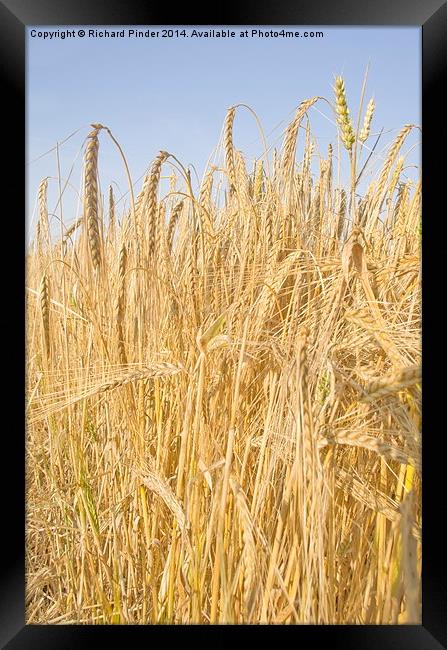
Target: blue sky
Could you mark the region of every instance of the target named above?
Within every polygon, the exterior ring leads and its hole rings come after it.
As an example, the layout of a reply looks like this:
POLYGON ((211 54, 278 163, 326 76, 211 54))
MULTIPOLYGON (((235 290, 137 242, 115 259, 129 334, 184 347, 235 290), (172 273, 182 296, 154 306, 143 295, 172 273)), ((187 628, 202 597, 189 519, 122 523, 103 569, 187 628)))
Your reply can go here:
MULTIPOLYGON (((62 216, 68 225, 81 211, 77 203, 82 171, 82 147, 91 122, 100 122, 110 128, 124 150, 138 192, 141 182, 137 182, 161 148, 172 153, 185 165, 193 164, 200 178, 218 142, 227 107, 237 103, 247 103, 258 115, 270 145, 280 146, 283 132, 300 102, 317 94, 331 100, 334 75, 344 75, 349 103, 355 118, 366 66, 370 64, 366 100, 374 95, 376 107, 372 131, 385 130, 374 159, 376 170, 384 150, 405 123, 421 123, 420 106, 421 99, 420 28, 292 27, 300 31, 316 29, 324 31, 324 38, 313 39, 253 38, 216 39, 166 38, 134 39, 54 38, 50 40, 30 37, 30 26, 27 41, 27 220, 32 223, 38 185, 42 178, 49 176, 49 211, 61 215, 57 202, 59 164, 62 187, 69 178, 63 199, 62 216), (75 135, 59 147, 59 162, 54 147, 76 131, 75 135)), ((100 174, 102 191, 106 194, 109 183, 114 182, 117 196, 128 191, 122 163, 116 150, 104 133, 100 135, 100 174)), ((247 109, 240 109, 235 117, 234 144, 251 160, 260 156, 263 150, 256 122, 247 109)), ((324 155, 329 142, 336 143, 336 131, 329 105, 320 101, 310 113, 312 130, 324 155)), ((420 133, 415 132, 407 142, 408 163, 418 162, 420 133)), ((56 30, 55 25, 47 28, 39 26, 39 30, 56 30)), ((237 34, 246 27, 231 27, 237 34)), ((109 30, 123 29, 112 25, 109 30)))

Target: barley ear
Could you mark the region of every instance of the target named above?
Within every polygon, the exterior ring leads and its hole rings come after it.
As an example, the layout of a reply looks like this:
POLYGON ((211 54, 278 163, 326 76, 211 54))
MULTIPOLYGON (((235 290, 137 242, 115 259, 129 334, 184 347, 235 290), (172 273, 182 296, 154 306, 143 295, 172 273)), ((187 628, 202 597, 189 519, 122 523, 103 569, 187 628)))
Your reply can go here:
POLYGON ((370 129, 375 107, 374 99, 370 99, 366 109, 363 125, 358 137, 359 141, 363 143, 367 140, 370 134, 370 129))
POLYGON ((230 107, 227 112, 224 125, 224 138, 225 162, 230 184, 231 191, 234 191, 236 184, 236 176, 234 155, 233 134, 233 124, 236 110, 235 107, 230 107))
POLYGON ((127 251, 126 246, 123 242, 119 256, 119 282, 116 313, 117 325, 118 345, 119 359, 121 364, 127 364, 127 357, 125 347, 123 326, 125 314, 125 278, 127 263, 127 251))
POLYGON ((42 319, 44 339, 45 351, 48 358, 50 351, 50 308, 49 285, 49 281, 46 272, 42 277, 41 281, 40 290, 40 303, 42 319))
POLYGON ((98 169, 98 154, 99 146, 98 133, 100 129, 96 128, 89 134, 85 155, 84 188, 84 216, 87 229, 88 240, 92 263, 95 270, 99 269, 101 262, 100 230, 98 212, 98 181, 97 177, 98 169))
POLYGON ((148 231, 148 240, 149 254, 152 255, 155 251, 157 224, 157 216, 158 212, 157 207, 157 195, 161 172, 161 167, 168 157, 169 153, 165 151, 160 151, 158 155, 155 159, 152 165, 147 188, 147 207, 148 231))
POLYGON ((262 198, 263 190, 263 176, 264 172, 263 167, 263 161, 259 160, 256 164, 255 176, 254 185, 254 196, 256 201, 258 201, 262 198))
POLYGON ((340 128, 341 134, 341 139, 345 147, 350 152, 355 141, 355 137, 347 103, 344 81, 340 76, 335 79, 334 89, 336 101, 336 110, 337 122, 340 128))
POLYGON ((109 187, 109 234, 112 239, 114 238, 116 228, 115 209, 115 202, 114 198, 113 189, 111 185, 109 187))
POLYGON ((48 178, 44 178, 40 183, 38 193, 38 202, 39 216, 37 226, 37 242, 39 250, 46 250, 50 244, 49 222, 48 217, 47 198, 48 178))

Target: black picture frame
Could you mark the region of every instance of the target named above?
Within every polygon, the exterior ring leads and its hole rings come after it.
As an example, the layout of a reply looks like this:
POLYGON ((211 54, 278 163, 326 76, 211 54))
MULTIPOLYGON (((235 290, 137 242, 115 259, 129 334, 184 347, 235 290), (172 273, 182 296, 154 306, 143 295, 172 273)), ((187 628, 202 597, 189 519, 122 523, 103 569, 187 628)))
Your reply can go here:
POLYGON ((188 5, 168 12, 138 0, 122 2, 115 0, 45 0, 0 0, 0 67, 2 75, 3 157, 7 164, 7 175, 2 194, 4 235, 2 260, 5 265, 2 287, 4 345, 3 354, 5 386, 3 413, 12 417, 9 426, 3 425, 3 475, 9 474, 4 483, 2 499, 3 559, 1 566, 0 644, 9 650, 86 648, 108 640, 134 647, 150 643, 196 642, 200 639, 222 646, 230 642, 234 630, 240 641, 253 643, 259 632, 267 643, 285 634, 301 646, 318 642, 342 648, 428 650, 447 646, 447 619, 443 517, 446 499, 443 478, 445 463, 442 451, 443 428, 435 426, 435 406, 442 406, 441 389, 445 392, 440 358, 442 321, 439 311, 442 305, 435 288, 436 279, 444 276, 439 245, 446 241, 440 234, 441 223, 445 218, 443 210, 445 163, 439 154, 445 143, 446 104, 440 95, 446 86, 447 3, 437 0, 340 0, 336 3, 320 0, 296 3, 291 0, 276 1, 272 7, 251 1, 223 4, 211 16, 188 5), (424 473, 423 506, 423 625, 404 626, 237 626, 150 626, 77 626, 25 625, 24 534, 24 366, 21 362, 24 338, 24 268, 23 259, 25 199, 23 169, 25 145, 25 28, 29 25, 69 25, 73 24, 236 25, 422 25, 423 43, 423 198, 424 213, 423 256, 424 290, 423 294, 424 424, 423 465, 424 473))

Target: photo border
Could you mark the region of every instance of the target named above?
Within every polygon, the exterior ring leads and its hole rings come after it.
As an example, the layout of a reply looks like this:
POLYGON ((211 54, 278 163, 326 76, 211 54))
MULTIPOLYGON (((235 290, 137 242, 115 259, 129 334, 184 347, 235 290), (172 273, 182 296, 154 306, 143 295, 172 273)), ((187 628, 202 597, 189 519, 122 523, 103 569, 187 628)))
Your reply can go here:
POLYGON ((440 446, 445 433, 434 425, 434 409, 442 403, 440 392, 444 387, 440 351, 442 294, 437 294, 439 309, 433 310, 436 280, 442 273, 441 263, 446 256, 439 248, 442 238, 439 228, 445 216, 445 164, 439 155, 445 141, 446 106, 444 100, 447 60, 447 3, 439 0, 378 0, 374 2, 347 0, 301 2, 298 6, 289 0, 268 7, 248 2, 220 7, 213 18, 191 7, 165 14, 136 0, 126 2, 73 0, 40 1, 32 0, 0 0, 0 68, 3 79, 3 157, 7 164, 7 181, 2 191, 3 222, 7 229, 3 241, 5 245, 2 260, 6 264, 2 282, 4 339, 3 360, 5 384, 4 411, 11 419, 11 426, 3 426, 4 467, 11 470, 4 484, 2 504, 3 552, 0 609, 0 643, 3 648, 22 650, 26 648, 63 649, 90 647, 109 638, 115 642, 147 641, 176 642, 178 630, 182 643, 195 642, 201 637, 206 644, 212 635, 214 643, 222 648, 233 636, 234 627, 239 641, 255 642, 252 633, 260 628, 263 642, 276 641, 285 632, 300 644, 319 642, 342 648, 428 650, 447 646, 447 607, 445 571, 445 534, 442 529, 445 493, 441 479, 445 473, 445 461, 440 446), (25 240, 25 195, 23 181, 25 142, 25 30, 28 25, 122 24, 187 25, 219 25, 418 26, 422 26, 423 186, 424 223, 422 244, 424 283, 423 304, 424 403, 423 414, 424 441, 423 451, 424 484, 423 491, 423 567, 422 576, 423 606, 422 625, 232 626, 123 625, 119 626, 53 625, 25 625, 25 572, 24 523, 25 519, 24 384, 25 363, 21 364, 25 338, 24 265, 21 256, 25 240), (22 199, 23 210, 17 210, 22 199))

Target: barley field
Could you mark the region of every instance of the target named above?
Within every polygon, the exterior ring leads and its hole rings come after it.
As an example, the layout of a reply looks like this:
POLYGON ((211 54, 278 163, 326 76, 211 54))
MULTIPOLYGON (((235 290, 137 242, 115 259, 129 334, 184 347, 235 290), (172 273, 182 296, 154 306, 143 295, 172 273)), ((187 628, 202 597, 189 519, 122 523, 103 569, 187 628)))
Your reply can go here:
POLYGON ((70 624, 347 624, 419 623, 421 615, 421 437, 420 300, 421 182, 405 177, 405 141, 417 125, 405 124, 385 151, 379 172, 360 190, 374 145, 374 101, 359 103, 357 125, 348 109, 343 78, 337 77, 328 98, 314 97, 300 103, 278 149, 267 149, 254 164, 239 151, 232 131, 240 106, 228 108, 220 140, 220 163, 208 166, 198 188, 174 152, 161 151, 154 157, 138 193, 129 172, 127 159, 111 126, 93 124, 84 144, 83 213, 55 230, 50 227, 46 178, 38 189, 38 222, 26 259, 27 326, 26 331, 26 614, 28 623, 70 624), (127 202, 117 202, 113 189, 101 188, 101 142, 111 137, 128 176, 127 202), (312 107, 330 103, 335 124, 333 143, 322 152, 312 135, 309 117, 312 107), (340 184, 340 160, 349 167, 349 181, 340 184))

